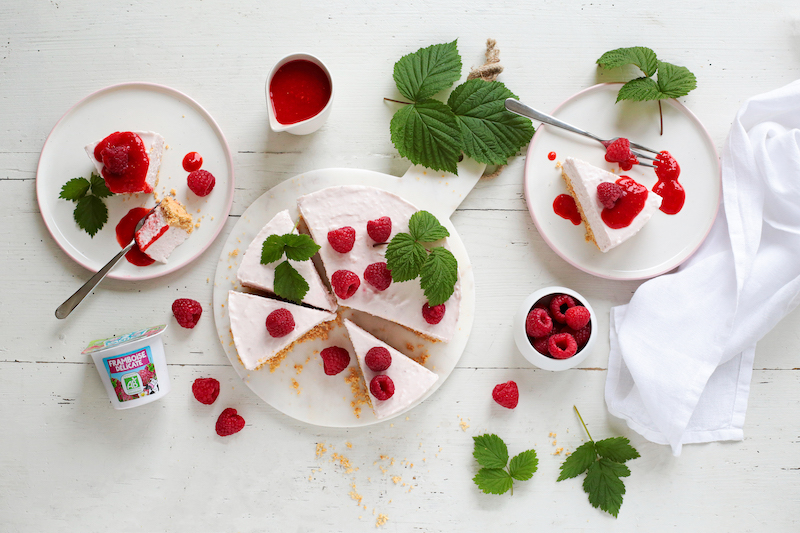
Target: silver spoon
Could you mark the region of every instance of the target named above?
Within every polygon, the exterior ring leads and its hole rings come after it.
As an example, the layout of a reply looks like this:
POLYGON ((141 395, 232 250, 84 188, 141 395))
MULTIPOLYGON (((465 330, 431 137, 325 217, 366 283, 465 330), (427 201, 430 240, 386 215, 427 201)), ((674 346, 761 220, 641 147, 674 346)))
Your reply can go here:
POLYGON ((153 213, 161 202, 159 202, 138 222, 134 230, 134 238, 127 245, 70 297, 56 309, 55 314, 56 318, 61 319, 65 319, 98 284, 105 278, 108 273, 135 244, 135 233, 140 230, 148 216, 153 213))

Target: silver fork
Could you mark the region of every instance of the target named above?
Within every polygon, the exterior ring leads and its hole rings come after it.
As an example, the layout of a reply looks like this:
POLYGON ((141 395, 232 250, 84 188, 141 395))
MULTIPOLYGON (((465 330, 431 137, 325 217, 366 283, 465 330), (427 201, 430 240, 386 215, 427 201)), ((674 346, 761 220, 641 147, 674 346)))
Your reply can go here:
MULTIPOLYGON (((505 99, 505 106, 507 110, 516 114, 575 133, 591 138, 601 143, 606 148, 620 137, 605 140, 589 132, 571 125, 552 116, 534 109, 512 98, 505 99)), ((639 159, 646 159, 652 161, 657 160, 653 157, 640 152, 647 151, 657 155, 660 152, 633 142, 629 142, 633 153, 639 159)), ((644 166, 653 167, 653 165, 645 162, 638 163, 644 166)))

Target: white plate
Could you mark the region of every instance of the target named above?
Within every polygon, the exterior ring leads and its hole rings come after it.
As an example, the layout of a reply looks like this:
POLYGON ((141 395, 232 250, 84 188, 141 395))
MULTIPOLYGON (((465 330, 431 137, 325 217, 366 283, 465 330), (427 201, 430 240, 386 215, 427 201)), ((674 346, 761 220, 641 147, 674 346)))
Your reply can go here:
MULTIPOLYGON (((667 215, 658 211, 638 234, 621 245, 604 254, 584 239, 585 229, 583 223, 577 226, 555 214, 552 205, 557 195, 568 192, 556 163, 570 156, 582 159, 596 166, 620 173, 618 165, 606 163, 604 146, 594 140, 547 125, 539 126, 528 149, 525 169, 524 190, 529 211, 542 237, 557 254, 577 268, 603 278, 626 280, 646 279, 662 274, 678 266, 693 254, 706 237, 716 217, 721 195, 721 180, 719 160, 713 141, 698 119, 684 106, 675 100, 662 101, 664 132, 659 136, 659 112, 657 102, 615 102, 620 83, 596 85, 578 93, 563 103, 551 114, 575 126, 605 138, 624 137, 654 149, 669 151, 682 167, 679 180, 686 190, 686 203, 677 215, 667 215), (550 161, 548 157, 549 152, 556 152, 556 161, 550 161)), ((651 189, 657 180, 653 169, 635 165, 631 171, 621 172, 651 189)))
POLYGON ((352 406, 353 396, 350 385, 345 382, 349 369, 335 376, 325 376, 318 352, 328 346, 337 345, 348 349, 351 355, 350 366, 357 368, 358 364, 343 325, 332 331, 327 341, 306 341, 296 346, 273 373, 268 364, 256 371, 246 370, 239 360, 232 338, 227 310, 227 294, 230 289, 241 289, 236 281, 236 274, 241 256, 260 229, 279 211, 289 209, 295 222, 299 218, 295 204, 298 197, 330 186, 354 184, 374 186, 394 193, 414 203, 418 208, 431 210, 450 231, 449 244, 459 263, 462 296, 458 325, 453 339, 448 343, 426 341, 401 326, 359 312, 348 310, 343 315, 408 356, 416 356, 427 351, 426 367, 439 375, 439 379, 424 397, 395 416, 399 416, 417 405, 440 387, 448 377, 462 355, 471 330, 475 308, 475 288, 472 267, 461 239, 447 216, 454 210, 483 171, 482 166, 476 166, 475 180, 470 180, 462 168, 453 183, 470 183, 465 190, 455 191, 452 183, 429 176, 414 175, 414 168, 402 178, 371 171, 351 169, 329 169, 312 171, 285 181, 259 197, 245 212, 232 230, 222 251, 216 271, 213 300, 216 328, 223 347, 234 369, 253 392, 273 407, 291 417, 312 424, 331 427, 358 427, 378 422, 368 404, 363 404, 357 417, 352 406), (425 204, 423 198, 439 204, 438 209, 425 204), (440 209, 450 202, 447 212, 443 214, 440 209))
POLYGON ((69 110, 53 128, 42 150, 37 171, 37 198, 45 224, 61 248, 77 262, 92 271, 97 271, 120 250, 115 231, 116 224, 133 207, 155 204, 151 194, 115 195, 105 199, 109 212, 108 222, 93 238, 77 226, 73 218, 74 203, 58 198, 62 186, 70 179, 81 176, 88 179, 94 168, 84 149, 85 145, 103 138, 115 131, 154 131, 162 135, 168 148, 163 155, 156 191, 162 197, 175 190, 176 197, 200 224, 185 242, 174 251, 167 263, 155 263, 146 267, 136 267, 123 259, 108 276, 116 279, 139 280, 154 278, 179 269, 197 257, 211 244, 222 228, 232 205, 234 186, 234 174, 231 154, 223 133, 208 112, 186 95, 168 87, 145 83, 126 83, 105 88, 86 97, 69 110), (212 173, 216 180, 215 188, 206 198, 200 198, 189 191, 187 184, 188 173, 181 167, 184 155, 192 151, 200 153, 203 158, 202 168, 212 173))

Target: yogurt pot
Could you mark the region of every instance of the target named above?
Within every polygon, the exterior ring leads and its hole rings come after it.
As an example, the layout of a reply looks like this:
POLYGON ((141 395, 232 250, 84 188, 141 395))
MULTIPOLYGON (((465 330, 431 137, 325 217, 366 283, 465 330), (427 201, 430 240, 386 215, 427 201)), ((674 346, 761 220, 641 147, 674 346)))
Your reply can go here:
POLYGON ((167 325, 159 325, 116 337, 92 341, 82 353, 91 355, 114 409, 128 409, 158 400, 170 391, 170 384, 161 334, 166 330, 167 325))

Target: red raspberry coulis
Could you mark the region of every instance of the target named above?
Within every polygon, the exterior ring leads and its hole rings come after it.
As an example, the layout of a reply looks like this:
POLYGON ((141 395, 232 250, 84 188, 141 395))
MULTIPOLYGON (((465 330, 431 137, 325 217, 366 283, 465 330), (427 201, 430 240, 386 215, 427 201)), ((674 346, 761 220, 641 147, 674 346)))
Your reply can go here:
MULTIPOLYGON (((116 238, 121 247, 125 247, 134 237, 134 233, 135 227, 141 218, 147 214, 150 210, 143 207, 137 207, 130 210, 120 221, 116 227, 116 238)), ((142 252, 139 248, 138 244, 134 244, 130 251, 125 256, 130 263, 139 266, 147 266, 153 264, 154 260, 142 252)))
POLYGON ((607 226, 613 229, 617 229, 626 227, 630 225, 635 217, 643 210, 648 193, 647 188, 626 176, 622 176, 615 181, 622 189, 622 196, 618 198, 613 209, 604 208, 601 213, 601 217, 607 226))
POLYGON ((685 191, 682 185, 677 181, 680 174, 680 167, 672 155, 666 151, 661 151, 656 159, 655 171, 659 181, 654 185, 652 191, 663 198, 660 210, 668 215, 676 214, 681 211, 685 201, 685 191))
POLYGON ((281 66, 274 75, 270 83, 269 93, 277 121, 282 124, 293 124, 310 118, 322 111, 327 104, 331 96, 331 85, 328 76, 317 64, 306 60, 292 60, 281 66))
POLYGON ((94 151, 94 156, 97 161, 102 162, 104 148, 127 147, 127 165, 124 171, 119 174, 112 173, 104 166, 102 174, 111 193, 152 192, 152 188, 146 184, 146 177, 149 165, 149 155, 140 136, 132 132, 115 132, 104 139, 97 145, 94 151))
POLYGON ((551 161, 555 160, 557 156, 556 152, 552 151, 548 153, 548 159, 551 161))
POLYGON ((574 199, 570 194, 560 194, 554 199, 553 206, 554 212, 561 217, 571 221, 575 225, 579 225, 581 222, 581 217, 574 199))
POLYGON ((203 160, 200 154, 196 152, 188 152, 184 157, 182 163, 183 167, 185 171, 190 172, 195 171, 201 168, 203 160))

